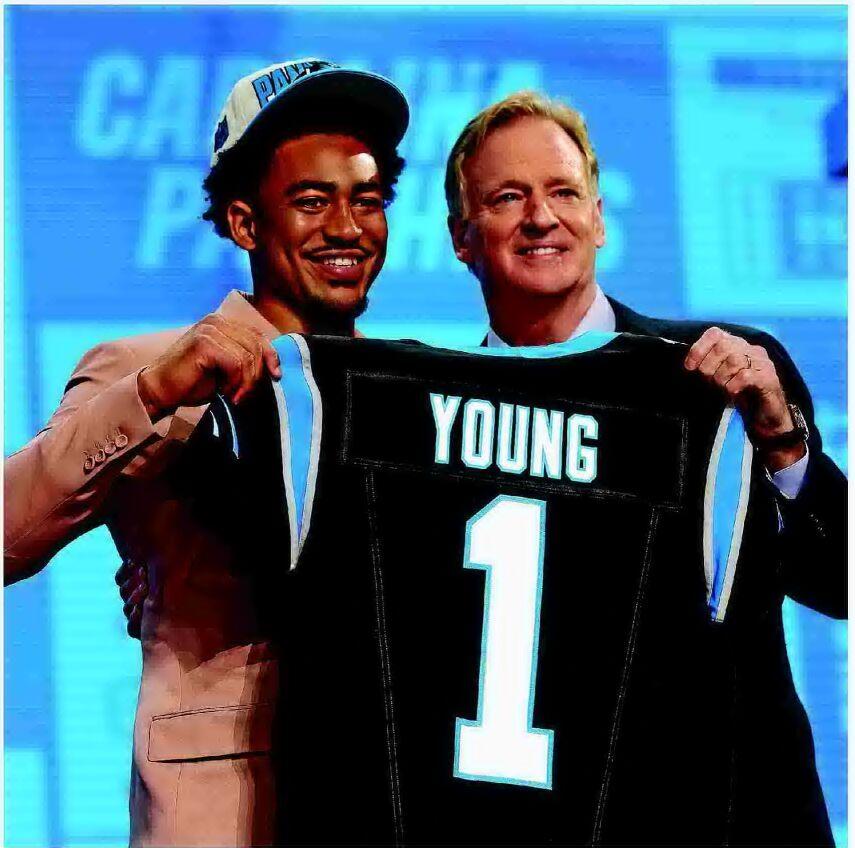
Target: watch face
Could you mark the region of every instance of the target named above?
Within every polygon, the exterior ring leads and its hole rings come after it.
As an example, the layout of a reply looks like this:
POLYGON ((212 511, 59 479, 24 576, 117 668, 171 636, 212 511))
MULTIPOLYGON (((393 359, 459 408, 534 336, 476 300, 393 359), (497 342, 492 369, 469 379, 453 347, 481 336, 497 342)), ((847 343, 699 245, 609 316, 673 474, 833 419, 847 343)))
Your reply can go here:
POLYGON ((806 421, 803 414, 798 406, 794 404, 788 404, 795 429, 800 430, 807 438, 808 432, 806 421))

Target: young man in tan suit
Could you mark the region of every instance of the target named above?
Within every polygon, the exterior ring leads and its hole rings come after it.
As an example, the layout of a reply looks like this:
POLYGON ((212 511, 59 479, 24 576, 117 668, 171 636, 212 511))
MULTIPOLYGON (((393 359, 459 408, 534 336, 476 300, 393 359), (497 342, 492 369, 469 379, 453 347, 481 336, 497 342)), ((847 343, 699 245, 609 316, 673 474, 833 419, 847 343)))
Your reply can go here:
POLYGON ((253 295, 232 291, 215 312, 191 327, 104 343, 88 351, 76 367, 57 411, 33 441, 6 460, 4 578, 10 584, 40 571, 60 548, 94 526, 107 524, 121 556, 145 567, 150 585, 141 621, 143 673, 135 724, 131 803, 131 842, 135 845, 267 845, 274 839, 274 794, 270 750, 278 667, 253 595, 250 563, 195 511, 174 471, 184 445, 214 394, 221 393, 237 403, 263 375, 281 376, 271 339, 289 331, 354 335, 354 320, 365 308, 367 291, 384 263, 387 239, 385 208, 404 163, 395 152, 408 123, 408 108, 402 93, 386 79, 311 58, 272 65, 240 80, 230 94, 216 127, 211 171, 204 183, 211 203, 204 217, 250 255, 253 295))

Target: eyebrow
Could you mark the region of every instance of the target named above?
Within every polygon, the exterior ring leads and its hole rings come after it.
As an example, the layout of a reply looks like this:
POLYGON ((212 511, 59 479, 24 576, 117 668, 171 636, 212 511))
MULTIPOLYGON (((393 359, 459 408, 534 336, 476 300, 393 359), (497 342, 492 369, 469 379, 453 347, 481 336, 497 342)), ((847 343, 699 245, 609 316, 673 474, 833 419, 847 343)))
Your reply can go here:
POLYGON ((331 193, 335 191, 336 183, 312 180, 302 180, 288 186, 284 192, 286 196, 292 196, 303 191, 314 190, 326 193, 331 193))
POLYGON ((374 191, 382 191, 381 183, 377 180, 371 180, 365 181, 356 184, 353 189, 353 193, 358 193, 374 191))
MULTIPOLYGON (((482 193, 482 200, 486 199, 497 192, 507 189, 516 189, 524 193, 531 190, 531 186, 529 183, 512 179, 508 179, 490 187, 482 193)), ((584 179, 580 182, 565 176, 556 176, 548 179, 544 184, 546 188, 552 188, 558 185, 564 185, 573 186, 584 185, 584 179)))
MULTIPOLYGON (((286 196, 293 196, 301 192, 313 190, 328 194, 334 193, 336 189, 336 183, 316 180, 302 180, 288 186, 284 192, 286 196)), ((360 193, 372 191, 382 191, 379 181, 372 180, 358 183, 353 186, 353 193, 360 193)))
POLYGON ((561 177, 551 177, 545 184, 547 188, 551 188, 560 185, 577 186, 586 184, 583 176, 581 182, 574 178, 569 178, 565 176, 561 177))

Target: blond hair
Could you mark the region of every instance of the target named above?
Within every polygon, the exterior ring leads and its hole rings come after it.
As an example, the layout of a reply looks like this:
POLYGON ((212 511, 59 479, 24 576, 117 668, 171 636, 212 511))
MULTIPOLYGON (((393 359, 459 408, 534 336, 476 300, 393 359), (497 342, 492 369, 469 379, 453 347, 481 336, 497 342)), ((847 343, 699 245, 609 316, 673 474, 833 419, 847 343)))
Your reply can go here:
POLYGON ((491 131, 521 116, 535 116, 552 120, 567 133, 580 149, 586 161, 590 187, 596 192, 598 188, 599 167, 597 157, 589 138, 585 121, 580 113, 560 101, 551 99, 534 91, 524 90, 514 93, 484 109, 469 122, 458 137, 448 157, 445 178, 445 191, 449 214, 453 219, 466 216, 466 184, 464 170, 465 162, 474 155, 491 131))

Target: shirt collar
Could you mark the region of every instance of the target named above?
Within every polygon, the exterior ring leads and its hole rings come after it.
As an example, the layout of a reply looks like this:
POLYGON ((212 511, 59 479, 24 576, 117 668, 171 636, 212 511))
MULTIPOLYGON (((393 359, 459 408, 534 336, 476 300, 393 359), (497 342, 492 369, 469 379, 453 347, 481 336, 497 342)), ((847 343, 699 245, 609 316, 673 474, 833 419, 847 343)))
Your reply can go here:
MULTIPOLYGON (((610 332, 616 331, 616 319, 614 310, 599 285, 595 285, 595 298, 577 326, 567 339, 555 341, 566 341, 577 337, 589 331, 610 332)), ((486 347, 504 348, 511 347, 490 328, 487 334, 486 341, 486 347)))

